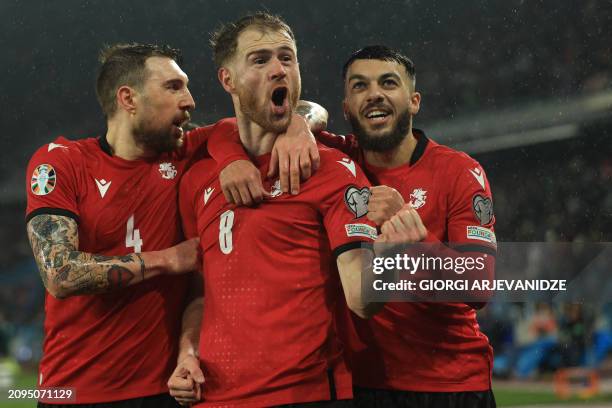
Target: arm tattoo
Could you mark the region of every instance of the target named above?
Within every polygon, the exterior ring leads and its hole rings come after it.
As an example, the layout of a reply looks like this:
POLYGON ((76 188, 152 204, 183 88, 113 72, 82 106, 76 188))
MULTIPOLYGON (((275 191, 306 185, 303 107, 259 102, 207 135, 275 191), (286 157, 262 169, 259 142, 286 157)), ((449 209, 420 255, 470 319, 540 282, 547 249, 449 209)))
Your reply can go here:
POLYGON ((48 290, 60 298, 75 295, 101 293, 125 287, 144 279, 144 263, 138 254, 133 254, 121 256, 110 256, 85 253, 78 250, 78 226, 75 220, 68 217, 53 215, 38 215, 31 219, 27 226, 28 235, 43 283, 48 290), (141 279, 136 275, 139 268, 141 272, 141 279))

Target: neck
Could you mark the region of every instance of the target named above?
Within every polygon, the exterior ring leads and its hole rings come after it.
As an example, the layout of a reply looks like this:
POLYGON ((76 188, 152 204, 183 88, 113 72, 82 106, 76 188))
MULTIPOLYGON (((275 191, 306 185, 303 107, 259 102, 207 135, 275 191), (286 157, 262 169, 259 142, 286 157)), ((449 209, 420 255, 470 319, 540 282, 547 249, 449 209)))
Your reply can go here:
POLYGON ((417 141, 416 137, 413 134, 411 126, 407 135, 397 147, 391 150, 383 152, 368 151, 364 151, 364 155, 367 163, 375 167, 388 168, 397 167, 409 163, 413 153, 416 147, 417 141))
POLYGON ((154 153, 135 143, 132 127, 129 121, 116 118, 108 120, 107 127, 106 139, 112 151, 113 155, 126 160, 136 160, 151 157, 155 155, 154 153))
POLYGON ((241 141, 247 153, 254 157, 260 156, 271 152, 275 141, 278 135, 275 133, 269 132, 248 118, 238 109, 236 109, 237 122, 241 141))

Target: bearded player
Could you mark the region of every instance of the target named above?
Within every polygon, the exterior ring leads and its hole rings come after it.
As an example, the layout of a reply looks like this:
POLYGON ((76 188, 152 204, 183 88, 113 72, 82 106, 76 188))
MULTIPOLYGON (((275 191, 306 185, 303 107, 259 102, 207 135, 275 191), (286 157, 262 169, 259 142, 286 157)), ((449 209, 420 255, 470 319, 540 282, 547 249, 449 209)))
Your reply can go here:
MULTIPOLYGON (((42 407, 55 403, 85 404, 104 403, 108 406, 166 407, 177 404, 167 393, 166 381, 175 364, 182 314, 188 294, 188 273, 199 267, 197 239, 183 242, 177 206, 178 182, 191 161, 201 152, 213 127, 200 128, 186 134, 182 129, 195 105, 188 88, 188 76, 180 69, 180 53, 172 48, 135 44, 110 46, 102 54, 96 89, 99 101, 107 120, 108 131, 103 137, 71 141, 62 137, 38 149, 28 165, 27 231, 46 291, 45 337, 38 386, 72 388, 77 398, 67 401, 46 399, 38 405, 42 407)), ((234 152, 229 144, 226 154, 248 159, 241 148, 234 152)))
MULTIPOLYGON (((192 167, 181 183, 180 206, 187 237, 198 236, 204 253, 204 302, 199 352, 187 353, 169 381, 171 393, 184 404, 202 398, 201 407, 252 407, 292 405, 316 402, 318 407, 346 406, 351 395, 351 384, 334 331, 332 315, 338 284, 333 266, 335 261, 348 306, 357 316, 368 317, 375 311, 374 306, 363 301, 360 290, 362 273, 370 276, 371 249, 361 247, 373 241, 377 233, 366 217, 367 179, 353 161, 334 150, 321 148, 321 168, 304 184, 298 197, 282 194, 275 183, 269 182, 270 196, 256 208, 238 207, 228 203, 224 197, 210 160, 200 161, 192 167)), ((291 29, 278 17, 257 13, 227 25, 214 36, 214 52, 221 84, 232 97, 237 119, 237 135, 262 172, 267 172, 273 141, 286 128, 300 93, 300 78, 295 41, 291 29)))
MULTIPOLYGON (((436 143, 422 131, 412 127, 413 116, 419 112, 421 96, 415 89, 415 69, 413 63, 400 53, 383 46, 370 46, 355 52, 344 65, 343 76, 345 86, 344 111, 355 133, 343 139, 323 132, 319 137, 359 159, 372 182, 394 188, 374 187, 369 203, 369 216, 379 224, 406 202, 411 213, 410 228, 404 233, 425 236, 420 242, 446 245, 445 256, 484 256, 487 264, 482 276, 490 278, 493 274, 496 245, 491 190, 483 169, 477 162, 466 154, 436 143)), ((487 338, 479 329, 476 319, 476 309, 484 305, 466 298, 465 303, 437 303, 388 302, 381 312, 368 321, 347 316, 345 332, 350 335, 349 360, 353 373, 356 405, 360 407, 428 407, 487 408, 496 406, 491 387, 492 351, 487 338)), ((392 217, 383 227, 383 232, 398 222, 392 217)))

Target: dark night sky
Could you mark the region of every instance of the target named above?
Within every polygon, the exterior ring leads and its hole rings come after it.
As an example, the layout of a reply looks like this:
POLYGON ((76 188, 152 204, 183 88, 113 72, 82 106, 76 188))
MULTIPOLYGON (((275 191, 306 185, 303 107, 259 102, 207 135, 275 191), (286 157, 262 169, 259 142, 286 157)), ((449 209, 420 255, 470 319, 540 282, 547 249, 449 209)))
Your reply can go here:
POLYGON ((274 1, 182 0, 148 1, 4 0, 0 4, 3 25, 0 40, 3 56, 0 62, 2 85, 0 114, 3 130, 0 140, 0 189, 3 201, 22 201, 25 196, 22 192, 25 164, 35 149, 60 134, 75 138, 101 134, 106 129, 93 90, 98 50, 105 43, 138 41, 169 44, 182 49, 186 58, 182 68, 190 75, 192 92, 196 100, 195 122, 208 123, 231 113, 230 99, 217 83, 208 42, 209 33, 222 22, 235 19, 247 12, 265 9, 283 16, 293 28, 297 38, 303 85, 303 98, 317 101, 327 107, 331 115, 330 129, 340 132, 347 131, 340 109, 342 91, 341 66, 351 52, 367 44, 383 43, 401 50, 415 61, 417 68, 417 86, 423 94, 422 110, 416 124, 468 113, 480 109, 493 109, 532 96, 557 97, 581 91, 583 81, 599 69, 609 68, 605 52, 593 54, 588 47, 606 37, 605 27, 611 27, 609 1, 533 1, 513 0, 467 1, 314 1, 304 2, 274 1))

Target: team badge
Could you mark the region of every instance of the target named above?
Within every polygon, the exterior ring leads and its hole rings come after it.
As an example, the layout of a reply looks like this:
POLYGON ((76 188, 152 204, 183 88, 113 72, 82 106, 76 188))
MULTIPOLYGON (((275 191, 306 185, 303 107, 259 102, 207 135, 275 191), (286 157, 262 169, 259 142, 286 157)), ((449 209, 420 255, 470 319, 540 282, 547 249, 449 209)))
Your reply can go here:
POLYGON ((346 205, 349 209, 355 216, 355 218, 360 218, 368 213, 368 205, 370 194, 370 190, 366 187, 360 189, 354 186, 349 186, 345 191, 344 197, 346 205))
POLYGON ((159 171, 164 179, 173 179, 177 176, 177 171, 175 167, 172 163, 166 162, 162 163, 160 163, 159 167, 159 171))
POLYGON ((57 181, 55 169, 49 164, 41 164, 34 169, 31 179, 31 191, 36 195, 40 196, 49 194, 53 191, 57 181))
POLYGON ((272 198, 280 196, 283 193, 281 187, 280 180, 276 180, 276 182, 272 186, 270 194, 272 198))
POLYGON ((492 202, 490 198, 478 194, 473 197, 473 208, 475 216, 481 225, 485 225, 489 224, 492 220, 494 215, 493 210, 492 202))
POLYGON ((423 188, 417 188, 413 190, 413 191, 410 195, 410 200, 409 204, 413 209, 417 209, 422 207, 425 205, 427 196, 426 197, 427 191, 422 189, 423 188))

